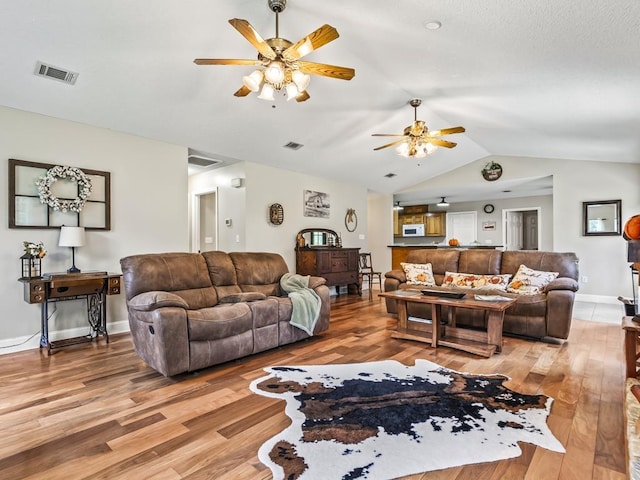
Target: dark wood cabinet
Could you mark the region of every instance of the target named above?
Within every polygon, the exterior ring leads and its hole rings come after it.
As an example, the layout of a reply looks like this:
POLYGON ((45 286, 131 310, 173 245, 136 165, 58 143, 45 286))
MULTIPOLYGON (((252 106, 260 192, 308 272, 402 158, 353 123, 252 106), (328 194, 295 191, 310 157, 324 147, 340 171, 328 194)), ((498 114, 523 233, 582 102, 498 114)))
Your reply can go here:
POLYGON ((327 281, 327 286, 336 286, 345 285, 350 286, 348 291, 356 290, 359 294, 361 291, 359 280, 359 248, 314 247, 296 248, 296 273, 303 275, 308 275, 324 277, 327 281))

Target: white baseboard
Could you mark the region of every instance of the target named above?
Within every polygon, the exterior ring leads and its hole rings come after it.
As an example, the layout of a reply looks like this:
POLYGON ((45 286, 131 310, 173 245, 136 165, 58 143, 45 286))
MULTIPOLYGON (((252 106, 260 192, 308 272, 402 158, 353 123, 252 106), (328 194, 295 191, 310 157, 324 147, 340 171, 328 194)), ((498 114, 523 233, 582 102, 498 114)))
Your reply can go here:
MULTIPOLYGON (((40 347, 40 342, 41 332, 39 331, 31 336, 26 336, 4 339, 0 340, 0 355, 5 354, 18 352, 31 349, 36 349, 40 347)), ((89 326, 84 326, 75 328, 58 331, 49 331, 49 339, 52 341, 68 338, 72 338, 89 334, 89 326)), ((113 334, 129 332, 129 324, 127 320, 110 323, 107 326, 109 334, 113 334)))
POLYGON ((600 295, 582 294, 576 293, 575 299, 576 301, 593 303, 616 304, 620 304, 620 301, 615 297, 606 296, 600 295))

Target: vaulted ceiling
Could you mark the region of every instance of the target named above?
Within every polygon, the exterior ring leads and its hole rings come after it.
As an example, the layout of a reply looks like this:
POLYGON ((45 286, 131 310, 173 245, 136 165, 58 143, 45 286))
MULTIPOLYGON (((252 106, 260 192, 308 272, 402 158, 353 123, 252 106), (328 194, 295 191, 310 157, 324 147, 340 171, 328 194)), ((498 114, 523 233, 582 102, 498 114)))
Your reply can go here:
POLYGON ((104 3, 79 0, 25 0, 0 4, 0 62, 3 72, 0 82, 0 104, 186 146, 226 160, 246 160, 325 177, 357 183, 375 191, 392 193, 489 155, 500 155, 640 163, 640 1, 620 0, 615 2, 562 0, 398 0, 289 0, 279 22, 280 36, 294 42, 326 23, 336 27, 341 37, 306 56, 305 60, 355 68, 356 75, 350 82, 313 75, 308 90, 312 98, 303 103, 260 100, 253 94, 241 99, 233 96, 252 66, 196 66, 194 58, 255 58, 255 49, 227 21, 232 18, 247 19, 265 39, 275 35, 274 17, 265 0, 112 0, 104 3), (442 148, 422 160, 400 158, 392 148, 374 152, 373 148, 388 142, 372 133, 399 133, 414 120, 408 101, 415 96, 424 99, 417 115, 432 129, 463 125, 467 133, 446 137, 459 145, 451 150, 442 148), (34 75, 38 61, 79 73, 75 86, 34 75), (289 141, 304 145, 298 151, 283 148, 289 141), (443 25, 435 31, 424 26, 434 20, 443 25))

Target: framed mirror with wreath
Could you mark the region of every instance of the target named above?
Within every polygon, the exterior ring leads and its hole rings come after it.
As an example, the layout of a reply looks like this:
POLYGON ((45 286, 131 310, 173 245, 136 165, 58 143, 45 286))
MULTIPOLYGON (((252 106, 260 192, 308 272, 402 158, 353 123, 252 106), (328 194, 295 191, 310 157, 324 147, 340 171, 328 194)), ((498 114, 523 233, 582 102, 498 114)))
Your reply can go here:
POLYGON ((8 190, 9 228, 26 228, 37 229, 58 228, 62 226, 82 226, 89 230, 110 230, 110 172, 84 169, 68 166, 9 159, 8 168, 9 186, 8 190))

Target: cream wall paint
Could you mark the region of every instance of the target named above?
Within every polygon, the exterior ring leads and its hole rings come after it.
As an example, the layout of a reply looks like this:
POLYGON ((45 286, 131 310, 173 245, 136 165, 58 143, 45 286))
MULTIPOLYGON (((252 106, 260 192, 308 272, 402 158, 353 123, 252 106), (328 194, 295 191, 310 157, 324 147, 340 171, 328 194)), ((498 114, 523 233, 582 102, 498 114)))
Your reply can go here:
POLYGON ((618 295, 632 296, 629 264, 626 260, 626 241, 620 236, 586 237, 582 235, 582 201, 622 199, 622 222, 640 211, 640 164, 617 163, 500 156, 490 156, 422 183, 404 191, 443 192, 449 186, 461 186, 484 182, 479 172, 488 161, 493 160, 501 164, 504 171, 503 176, 495 182, 496 191, 500 191, 500 182, 511 179, 544 177, 553 174, 553 237, 550 251, 575 251, 580 259, 580 274, 589 278, 587 283, 581 281, 579 298, 589 300, 614 301, 618 295))
MULTIPOLYGON (((0 106, 0 156, 2 163, 0 190, 0 256, 3 273, 0 277, 0 346, 7 346, 25 340, 40 329, 40 307, 23 302, 22 284, 18 282, 23 241, 43 241, 49 252, 42 262, 44 272, 65 271, 71 264, 70 249, 57 246, 59 234, 58 229, 8 229, 8 195, 7 166, 9 158, 111 171, 111 231, 87 231, 86 245, 76 250, 76 265, 83 270, 120 272, 119 258, 135 253, 169 251, 182 251, 188 249, 186 148, 0 106)), ((52 331, 87 328, 83 301, 60 303, 49 325, 52 331)), ((108 321, 112 329, 128 329, 124 295, 108 297, 108 321)), ((39 339, 38 335, 21 347, 37 347, 39 339)), ((4 348, 0 353, 5 353, 12 348, 4 348)))
MULTIPOLYGON (((341 234, 344 247, 357 247, 363 249, 367 247, 366 239, 359 239, 359 234, 367 231, 367 194, 365 189, 327 179, 323 179, 250 162, 244 162, 227 167, 216 169, 196 175, 190 182, 190 198, 196 192, 201 192, 218 186, 227 185, 231 178, 243 177, 243 187, 236 189, 219 189, 219 203, 237 209, 236 216, 232 219, 238 230, 232 234, 241 234, 243 239, 240 243, 230 242, 221 242, 219 249, 225 251, 262 251, 282 254, 291 272, 295 272, 295 242, 297 232, 305 228, 319 227, 332 229, 341 234), (303 193, 304 189, 320 191, 330 195, 330 218, 322 219, 303 216, 303 193), (272 225, 268 219, 268 207, 274 203, 280 203, 284 210, 284 221, 282 225, 272 225), (344 223, 344 217, 348 208, 354 208, 358 216, 358 229, 352 233, 347 232, 344 223), (241 192, 244 198, 236 198, 241 192)), ((220 214, 219 230, 224 232, 224 214, 220 214)))
POLYGON ((393 243, 393 199, 392 195, 369 192, 368 197, 368 232, 367 230, 369 248, 372 255, 372 265, 376 271, 381 271, 383 275, 382 281, 384 286, 384 274, 390 270, 392 261, 390 245, 393 243))

